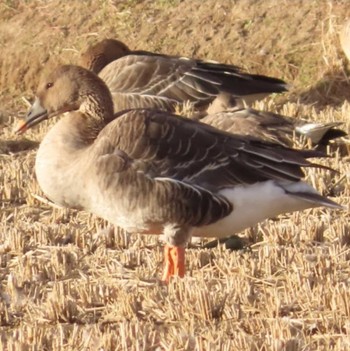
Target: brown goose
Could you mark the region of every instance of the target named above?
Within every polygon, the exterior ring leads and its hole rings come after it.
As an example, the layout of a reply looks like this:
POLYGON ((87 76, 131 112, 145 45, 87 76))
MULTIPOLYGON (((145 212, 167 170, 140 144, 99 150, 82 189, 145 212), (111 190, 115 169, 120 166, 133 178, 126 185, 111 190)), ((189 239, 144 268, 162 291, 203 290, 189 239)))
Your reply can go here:
POLYGON ((250 108, 241 108, 237 107, 229 110, 208 115, 202 118, 201 121, 207 124, 230 133, 236 134, 249 135, 253 136, 268 142, 278 143, 285 146, 293 147, 294 135, 300 138, 309 139, 313 145, 323 146, 328 144, 330 140, 347 135, 345 131, 335 128, 342 124, 341 122, 319 123, 288 117, 269 112, 261 111, 250 108))
MULTIPOLYGON (((226 106, 236 105, 236 98, 241 98, 248 103, 266 96, 272 93, 278 93, 287 91, 287 86, 285 82, 279 79, 246 73, 236 66, 213 62, 159 54, 143 51, 132 51, 122 42, 112 39, 106 39, 85 50, 80 59, 80 65, 93 71, 103 79, 112 93, 115 112, 128 108, 155 108, 174 112, 177 105, 188 101, 192 103, 197 111, 206 111, 214 100, 225 101, 226 106)), ((219 112, 212 108, 209 113, 219 112)), ((216 101, 214 106, 222 105, 216 101)))
POLYGON ((116 112, 122 109, 149 107, 173 111, 177 103, 184 103, 187 99, 196 104, 199 109, 204 108, 208 114, 202 121, 217 128, 239 134, 255 135, 269 141, 280 142, 285 145, 292 146, 291 141, 294 133, 310 138, 313 144, 325 144, 330 140, 347 134, 337 128, 341 123, 318 124, 301 121, 267 112, 262 112, 248 108, 241 108, 231 109, 232 105, 236 105, 236 101, 231 94, 223 93, 224 90, 237 89, 238 93, 232 90, 233 95, 245 94, 245 83, 252 89, 272 89, 265 91, 269 93, 275 89, 286 88, 282 81, 265 77, 241 74, 236 67, 150 53, 145 51, 132 51, 122 42, 112 39, 105 39, 90 47, 81 55, 80 64, 96 73, 106 82, 112 92, 116 112), (204 93, 205 89, 213 90, 209 95, 204 93))
POLYGON ((227 236, 251 226, 265 219, 283 213, 321 206, 338 209, 343 207, 321 195, 310 185, 302 181, 303 174, 302 167, 319 167, 306 159, 320 154, 312 150, 294 150, 248 137, 231 135, 200 122, 153 109, 130 109, 114 115, 112 98, 106 84, 93 73, 79 66, 60 66, 42 79, 37 91, 36 99, 26 117, 18 127, 18 132, 23 132, 44 120, 62 114, 61 119, 55 124, 42 141, 37 154, 35 170, 39 184, 46 195, 53 201, 61 205, 91 212, 128 231, 149 234, 165 234, 166 239, 164 280, 168 281, 172 275, 183 276, 185 272, 184 255, 186 243, 191 236, 227 236))

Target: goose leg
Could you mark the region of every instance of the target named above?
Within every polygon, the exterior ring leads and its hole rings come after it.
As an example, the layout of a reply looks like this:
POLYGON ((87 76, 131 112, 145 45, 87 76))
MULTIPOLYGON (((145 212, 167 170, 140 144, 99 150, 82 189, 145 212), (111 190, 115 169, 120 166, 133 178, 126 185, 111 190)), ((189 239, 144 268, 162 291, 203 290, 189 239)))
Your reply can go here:
POLYGON ((168 283, 172 276, 176 276, 183 277, 185 273, 185 248, 177 246, 166 245, 164 251, 165 262, 163 275, 162 280, 168 283))

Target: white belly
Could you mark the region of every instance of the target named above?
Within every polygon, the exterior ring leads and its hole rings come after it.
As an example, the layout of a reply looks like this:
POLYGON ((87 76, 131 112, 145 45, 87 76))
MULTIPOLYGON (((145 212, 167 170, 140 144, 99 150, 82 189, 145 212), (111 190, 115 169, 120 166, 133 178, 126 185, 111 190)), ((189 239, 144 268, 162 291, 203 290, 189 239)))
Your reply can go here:
MULTIPOLYGON (((233 203, 234 208, 230 215, 216 222, 206 226, 194 228, 192 235, 206 237, 225 237, 240 232, 245 229, 251 227, 268 218, 274 217, 280 214, 313 207, 311 203, 285 193, 285 191, 273 181, 268 181, 247 186, 243 185, 231 189, 225 189, 219 192, 233 203)), ((313 188, 304 182, 293 183, 293 191, 301 191, 316 192, 313 188)))

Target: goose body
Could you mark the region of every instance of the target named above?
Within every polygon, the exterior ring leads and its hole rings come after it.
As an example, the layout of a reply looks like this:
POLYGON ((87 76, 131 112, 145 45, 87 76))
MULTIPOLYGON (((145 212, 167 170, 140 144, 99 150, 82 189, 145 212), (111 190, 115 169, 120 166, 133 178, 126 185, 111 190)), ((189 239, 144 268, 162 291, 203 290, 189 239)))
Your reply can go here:
POLYGON ((40 187, 51 200, 64 206, 89 211, 128 231, 149 234, 164 234, 167 241, 165 281, 173 274, 184 275, 184 248, 190 236, 225 236, 240 231, 269 217, 284 213, 319 206, 342 208, 329 199, 320 195, 312 186, 302 181, 302 167, 317 167, 306 159, 319 155, 311 150, 295 150, 249 137, 229 134, 200 122, 177 116, 164 111, 149 109, 132 109, 113 114, 113 103, 107 87, 95 74, 78 66, 62 66, 44 78, 38 89, 36 100, 19 130, 23 131, 48 118, 67 112, 46 135, 39 148, 36 160, 36 173, 40 187))
MULTIPOLYGON (((154 108, 174 112, 177 105, 181 105, 187 101, 191 102, 197 112, 206 111, 215 100, 214 106, 219 106, 221 101, 225 101, 225 105, 236 105, 237 98, 249 103, 273 93, 287 92, 287 86, 285 82, 279 79, 245 72, 236 66, 209 61, 159 54, 146 51, 132 51, 122 42, 112 39, 105 39, 90 47, 81 55, 80 65, 93 71, 103 79, 112 93, 115 111, 119 111, 128 108, 154 108)), ((218 108, 211 107, 210 112, 218 112, 218 108)))
POLYGON ((305 120, 293 118, 266 111, 261 111, 251 108, 243 108, 237 107, 225 111, 219 112, 205 116, 200 121, 217 128, 233 134, 238 134, 256 137, 267 142, 278 143, 282 145, 292 147, 296 137, 303 139, 310 140, 313 145, 326 145, 329 141, 339 137, 345 136, 346 132, 337 128, 343 123, 339 122, 320 123, 310 122, 305 120))
MULTIPOLYGON (((190 214, 192 218, 185 219, 190 225, 191 236, 225 237, 233 233, 239 232, 265 219, 283 213, 310 207, 310 202, 292 196, 285 191, 314 194, 315 190, 304 182, 267 180, 250 184, 219 184, 208 192, 206 180, 195 182, 191 181, 192 174, 168 174, 179 171, 167 169, 155 173, 158 161, 140 161, 140 155, 135 156, 137 161, 131 161, 130 156, 139 146, 138 142, 142 143, 137 137, 146 131, 134 127, 139 123, 146 124, 149 116, 154 115, 155 111, 137 110, 120 116, 103 129, 93 144, 87 146, 79 141, 84 118, 77 111, 61 119, 48 133, 41 144, 36 157, 36 172, 38 181, 43 191, 53 202, 66 207, 88 210, 130 232, 163 234, 165 218, 174 217, 170 222, 179 222, 190 214), (120 133, 127 136, 135 143, 127 144, 119 139, 119 143, 110 138, 120 133), (189 211, 196 201, 203 204, 203 208, 198 207, 199 213, 189 211), (225 211, 214 216, 211 212, 217 212, 214 206, 223 207, 225 211), (188 199, 182 197, 183 192, 188 193, 188 199), (177 202, 181 202, 181 207, 176 209, 177 202), (130 124, 130 128, 123 127, 130 124), (201 216, 207 219, 200 220, 201 216)), ((220 167, 214 163, 208 166, 208 173, 213 167, 212 174, 219 174, 220 167)), ((179 173, 183 173, 193 160, 185 158, 184 168, 179 173)), ((159 122, 163 123, 161 119, 166 117, 160 113, 159 122)), ((204 150, 199 159, 205 157, 204 150)), ((149 158, 158 157, 152 153, 149 158)), ((141 156, 148 152, 142 150, 141 156)))

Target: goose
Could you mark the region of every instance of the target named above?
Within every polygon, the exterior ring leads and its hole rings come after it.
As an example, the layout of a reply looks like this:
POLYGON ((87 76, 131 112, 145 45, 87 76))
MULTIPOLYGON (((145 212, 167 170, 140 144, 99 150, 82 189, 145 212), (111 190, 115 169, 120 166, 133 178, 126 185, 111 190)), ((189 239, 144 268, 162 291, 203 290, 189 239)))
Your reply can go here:
POLYGON ((200 117, 208 113, 215 113, 221 105, 235 106, 241 99, 248 103, 263 98, 272 93, 279 93, 287 91, 287 85, 283 80, 262 75, 250 74, 236 66, 214 62, 142 51, 132 51, 121 41, 113 39, 104 39, 86 50, 80 56, 79 65, 93 71, 103 79, 111 91, 114 103, 114 110, 118 111, 127 108, 155 108, 174 112, 177 106, 189 101, 194 105, 196 117, 200 117))
POLYGON ((250 135, 269 142, 278 143, 282 145, 291 147, 295 144, 295 140, 304 141, 302 140, 310 141, 312 145, 320 149, 324 146, 328 145, 331 140, 348 135, 343 129, 336 128, 344 124, 341 122, 331 122, 323 123, 313 122, 302 119, 297 119, 266 111, 262 111, 248 107, 235 107, 224 111, 204 116, 200 121, 222 130, 235 134, 250 135))
MULTIPOLYGON (((112 93, 115 112, 128 108, 156 108, 174 112, 176 105, 191 101, 200 111, 204 107, 205 111, 194 113, 194 118, 202 118, 202 122, 227 131, 234 131, 240 134, 250 134, 265 138, 269 140, 291 146, 294 134, 310 139, 312 144, 326 144, 331 140, 346 135, 345 131, 335 128, 342 124, 340 122, 322 123, 316 123, 294 119, 269 112, 264 112, 242 106, 237 100, 237 96, 248 93, 248 87, 255 94, 260 89, 267 89, 265 93, 282 92, 288 87, 282 80, 260 76, 243 74, 237 67, 196 60, 158 54, 145 51, 131 51, 123 42, 113 39, 104 39, 83 52, 80 57, 80 65, 96 73, 106 82, 112 93), (212 93, 205 94, 204 89, 210 89, 212 93)), ((247 100, 254 100, 254 96, 243 96, 247 100)))
POLYGON ((166 242, 164 251, 165 263, 162 279, 167 282, 174 276, 184 277, 185 273, 185 247, 191 236, 210 237, 220 236, 224 237, 252 226, 265 219, 284 213, 322 206, 341 210, 340 205, 320 194, 310 185, 303 181, 303 167, 325 167, 312 163, 308 158, 321 156, 316 150, 296 150, 248 136, 230 134, 198 121, 178 116, 166 111, 144 108, 123 110, 115 114, 111 94, 103 80, 90 71, 75 65, 62 65, 42 77, 37 90, 35 101, 25 117, 16 128, 18 133, 22 133, 43 121, 56 116, 60 117, 42 140, 36 155, 35 170, 38 182, 42 190, 50 200, 62 206, 90 212, 131 233, 164 235, 166 242))

